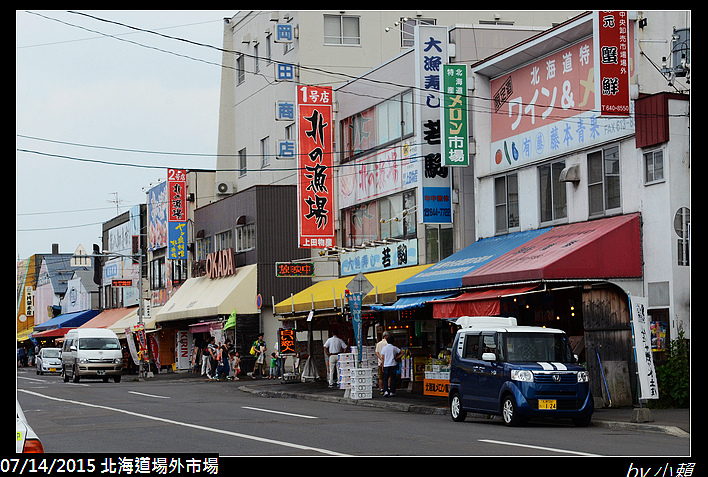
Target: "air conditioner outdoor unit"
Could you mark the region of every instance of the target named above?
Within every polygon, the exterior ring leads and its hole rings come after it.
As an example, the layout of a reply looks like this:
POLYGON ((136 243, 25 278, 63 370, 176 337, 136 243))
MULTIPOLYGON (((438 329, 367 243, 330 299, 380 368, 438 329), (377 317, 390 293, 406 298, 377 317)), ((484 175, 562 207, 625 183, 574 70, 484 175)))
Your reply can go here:
POLYGON ((218 184, 217 189, 217 194, 222 195, 228 195, 233 193, 233 185, 234 184, 230 183, 223 182, 218 184))

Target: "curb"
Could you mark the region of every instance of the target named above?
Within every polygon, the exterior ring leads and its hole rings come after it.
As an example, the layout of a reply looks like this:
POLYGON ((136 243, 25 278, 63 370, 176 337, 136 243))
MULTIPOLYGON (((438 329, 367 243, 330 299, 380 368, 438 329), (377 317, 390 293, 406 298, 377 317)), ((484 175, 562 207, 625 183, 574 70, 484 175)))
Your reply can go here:
MULTIPOLYGON (((410 412, 429 415, 449 415, 449 409, 445 407, 440 407, 394 402, 384 402, 369 399, 357 400, 345 397, 282 391, 277 391, 260 388, 256 389, 249 386, 239 386, 239 390, 263 397, 270 398, 302 399, 314 401, 335 403, 385 409, 401 412, 410 412)), ((678 437, 689 438, 691 434, 675 426, 671 426, 600 420, 592 419, 590 425, 592 427, 600 427, 612 429, 622 429, 638 431, 661 433, 678 437)), ((498 416, 492 416, 474 413, 469 417, 493 419, 498 419, 498 416)))

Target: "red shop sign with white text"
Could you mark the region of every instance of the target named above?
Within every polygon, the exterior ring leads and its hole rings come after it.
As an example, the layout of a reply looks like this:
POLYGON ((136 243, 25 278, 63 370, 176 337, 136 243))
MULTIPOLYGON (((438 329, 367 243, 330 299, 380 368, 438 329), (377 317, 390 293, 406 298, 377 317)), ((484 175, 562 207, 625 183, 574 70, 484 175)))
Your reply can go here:
POLYGON ((595 53, 598 70, 595 77, 595 87, 600 99, 600 116, 628 116, 630 112, 629 72, 630 68, 629 41, 629 24, 626 11, 596 11, 594 21, 594 35, 596 43, 595 53))
POLYGON ((298 164, 298 224, 299 228, 298 239, 300 248, 322 248, 334 245, 334 218, 333 157, 333 140, 332 87, 299 86, 298 91, 297 110, 299 155, 298 164))

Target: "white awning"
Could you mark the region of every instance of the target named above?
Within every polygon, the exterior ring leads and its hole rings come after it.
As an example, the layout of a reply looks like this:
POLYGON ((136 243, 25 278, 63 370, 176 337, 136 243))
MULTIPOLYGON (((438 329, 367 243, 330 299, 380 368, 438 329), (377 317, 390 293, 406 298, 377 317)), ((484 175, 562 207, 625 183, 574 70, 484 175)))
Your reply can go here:
POLYGON ((230 276, 212 279, 205 276, 188 279, 156 314, 157 323, 169 321, 196 318, 203 318, 212 316, 229 315, 236 310, 236 314, 257 314, 259 311, 256 304, 257 290, 257 265, 250 265, 235 269, 236 273, 230 276))

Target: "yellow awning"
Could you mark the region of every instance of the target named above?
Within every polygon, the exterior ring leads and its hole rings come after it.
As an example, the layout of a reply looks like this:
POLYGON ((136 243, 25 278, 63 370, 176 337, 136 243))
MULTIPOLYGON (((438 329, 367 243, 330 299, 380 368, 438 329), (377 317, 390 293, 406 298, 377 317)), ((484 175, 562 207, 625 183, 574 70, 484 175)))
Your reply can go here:
POLYGON ((229 315, 236 310, 236 314, 257 314, 259 311, 256 304, 257 290, 257 265, 251 265, 237 268, 235 274, 230 276, 212 279, 205 276, 188 279, 155 315, 157 323, 175 320, 225 315, 229 315))
MULTIPOLYGON (((354 276, 347 276, 341 278, 317 282, 306 289, 276 304, 274 308, 275 314, 289 314, 306 312, 312 310, 326 310, 341 307, 341 300, 344 295, 347 284, 353 280, 354 276)), ((374 288, 361 302, 365 305, 377 303, 382 304, 392 303, 396 301, 396 285, 401 282, 433 265, 431 264, 407 267, 365 274, 366 278, 371 282, 374 288)))
POLYGON ((23 330, 17 332, 17 341, 19 342, 24 341, 29 339, 29 335, 33 332, 34 328, 34 327, 31 328, 23 330))

